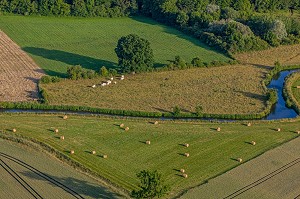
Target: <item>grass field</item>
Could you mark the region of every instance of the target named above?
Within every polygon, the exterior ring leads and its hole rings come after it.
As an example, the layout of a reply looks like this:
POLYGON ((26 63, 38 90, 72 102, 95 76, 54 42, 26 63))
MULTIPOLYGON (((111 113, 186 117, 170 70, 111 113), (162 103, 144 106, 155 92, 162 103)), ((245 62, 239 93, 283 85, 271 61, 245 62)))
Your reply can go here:
POLYGON ((95 180, 75 170, 71 167, 50 156, 32 148, 0 139, 0 186, 1 198, 17 198, 28 199, 33 198, 29 191, 34 190, 43 198, 52 198, 65 199, 78 198, 79 195, 85 198, 103 198, 108 199, 115 198, 119 198, 121 195, 114 193, 114 190, 108 189, 106 184, 101 184, 95 180), (21 177, 19 178, 15 174, 13 178, 5 169, 11 172, 14 171, 21 177), (26 187, 26 183, 28 183, 32 189, 27 190, 21 186, 23 185, 26 187), (25 181, 20 180, 21 184, 16 180, 21 178, 25 181))
POLYGON ((268 70, 250 65, 247 66, 240 65, 236 66, 228 66, 213 68, 191 69, 183 71, 171 71, 151 73, 147 73, 135 75, 126 75, 125 81, 118 81, 117 85, 112 85, 104 87, 99 86, 93 89, 91 86, 102 82, 98 79, 76 81, 68 80, 53 84, 46 84, 41 86, 47 91, 49 103, 59 105, 81 105, 85 106, 126 110, 161 111, 166 112, 171 111, 174 106, 178 105, 185 111, 189 111, 194 112, 197 105, 202 105, 204 113, 217 113, 221 114, 226 113, 256 113, 262 111, 265 106, 266 96, 261 81, 263 76, 268 70))
POLYGON ((269 151, 262 155, 212 180, 208 183, 190 190, 184 195, 180 199, 195 199, 218 198, 236 198, 251 199, 255 198, 266 199, 272 198, 273 199, 278 199, 299 198, 300 188, 299 174, 300 164, 300 137, 281 146, 269 151))
POLYGON ((106 118, 71 116, 66 120, 54 115, 0 115, 0 128, 12 134, 9 130, 16 128, 18 134, 35 138, 50 145, 115 183, 129 190, 136 188, 138 182, 134 174, 144 169, 156 169, 166 177, 166 183, 172 185, 171 196, 185 189, 196 186, 217 175, 240 164, 235 159, 240 157, 246 161, 280 144, 297 136, 294 132, 298 130, 299 122, 278 122, 253 124, 250 128, 242 124, 226 123, 221 124, 207 123, 160 122, 157 126, 148 121, 112 119, 106 118), (182 168, 187 169, 188 179, 181 177, 178 170, 182 168), (122 122, 131 129, 127 132, 118 127, 122 122), (58 135, 53 132, 54 128, 60 129, 58 135), (254 146, 248 143, 254 140, 258 144, 254 146), (145 140, 151 140, 151 145, 144 144, 145 140), (181 145, 189 142, 189 149, 181 145), (60 135, 65 135, 65 140, 58 139, 60 135), (191 154, 188 158, 182 155, 187 152, 191 154), (90 154, 91 150, 96 150, 97 155, 90 154), (107 159, 101 158, 103 154, 109 155, 107 159), (70 150, 75 150, 75 154, 69 155, 70 150), (277 132, 274 128, 281 128, 282 132, 277 132), (221 132, 216 131, 216 127, 221 127, 221 132))
POLYGON ((14 40, 24 50, 29 53, 40 67, 44 69, 49 75, 55 75, 64 76, 68 66, 79 64, 86 68, 99 70, 100 67, 104 65, 110 68, 116 67, 117 61, 117 57, 114 50, 120 37, 131 33, 134 33, 150 41, 152 47, 154 52, 154 57, 157 65, 166 64, 169 60, 173 60, 176 55, 179 55, 190 62, 192 58, 199 56, 203 61, 222 60, 224 61, 230 59, 222 54, 215 52, 197 40, 190 37, 172 28, 161 25, 151 19, 139 17, 129 18, 116 18, 112 19, 106 18, 69 18, 45 17, 1 16, 0 21, 0 28, 14 40))
POLYGON ((295 97, 299 104, 300 104, 300 89, 296 87, 299 86, 300 86, 300 78, 299 78, 297 79, 293 82, 292 89, 292 93, 294 97, 295 97))

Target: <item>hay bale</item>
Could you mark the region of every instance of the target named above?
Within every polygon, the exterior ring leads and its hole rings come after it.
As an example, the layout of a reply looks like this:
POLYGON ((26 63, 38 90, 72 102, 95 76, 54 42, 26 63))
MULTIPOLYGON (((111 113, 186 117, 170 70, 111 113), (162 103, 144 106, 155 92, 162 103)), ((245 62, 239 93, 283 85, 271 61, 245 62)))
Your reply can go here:
POLYGON ((256 142, 255 141, 251 141, 252 146, 253 145, 256 145, 256 142))
POLYGON ((185 173, 185 169, 180 169, 181 174, 182 173, 185 173))
POLYGON ((300 86, 297 86, 298 89, 300 89, 300 86))
POLYGON ((63 117, 64 120, 68 119, 68 117, 69 116, 65 115, 63 117))
POLYGON ((122 123, 121 125, 120 123, 120 128, 124 128, 125 125, 122 123))
POLYGON ((276 130, 279 132, 282 130, 279 128, 276 130))
POLYGON ((220 126, 219 128, 218 126, 217 131, 220 132, 221 130, 220 126))
POLYGON ((63 140, 66 138, 64 136, 60 136, 60 139, 63 140))
POLYGON ((114 80, 114 84, 117 84, 116 80, 115 82, 114 80))
POLYGON ((15 129, 16 128, 12 129, 12 132, 16 133, 18 131, 15 129))
POLYGON ((148 145, 152 144, 151 143, 150 140, 147 140, 145 143, 148 145))
POLYGON ((184 153, 184 156, 189 157, 191 155, 188 153, 184 153))
POLYGON ((248 123, 247 126, 250 127, 251 125, 251 123, 248 123))
POLYGON ((57 133, 60 131, 57 129, 55 129, 54 132, 57 133))
POLYGON ((241 163, 243 161, 242 158, 238 158, 237 161, 241 163))
POLYGON ((300 135, 300 131, 297 131, 297 134, 300 135))
POLYGON ((94 155, 96 154, 96 151, 94 150, 90 153, 94 155))
POLYGON ((158 123, 158 121, 155 121, 154 124, 157 125, 158 123))
POLYGON ((105 159, 109 158, 108 157, 108 155, 104 154, 102 157, 105 159))
POLYGON ((189 147, 189 144, 187 143, 184 144, 185 147, 189 147))
POLYGON ((75 152, 76 151, 72 150, 71 149, 70 154, 74 154, 75 152))
POLYGON ((184 173, 184 174, 181 175, 185 178, 189 177, 188 176, 188 175, 184 173))
POLYGON ((125 131, 129 131, 129 127, 127 127, 126 126, 125 131))

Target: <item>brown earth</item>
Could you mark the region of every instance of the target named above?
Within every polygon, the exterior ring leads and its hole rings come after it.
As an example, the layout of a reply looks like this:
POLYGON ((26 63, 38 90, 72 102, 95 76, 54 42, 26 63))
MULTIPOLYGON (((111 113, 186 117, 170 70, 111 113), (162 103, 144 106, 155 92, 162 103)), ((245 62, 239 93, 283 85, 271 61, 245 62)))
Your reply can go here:
POLYGON ((34 100, 38 98, 37 81, 44 75, 44 71, 38 67, 38 66, 23 50, 8 37, 5 33, 0 30, 0 101, 29 101, 34 100))

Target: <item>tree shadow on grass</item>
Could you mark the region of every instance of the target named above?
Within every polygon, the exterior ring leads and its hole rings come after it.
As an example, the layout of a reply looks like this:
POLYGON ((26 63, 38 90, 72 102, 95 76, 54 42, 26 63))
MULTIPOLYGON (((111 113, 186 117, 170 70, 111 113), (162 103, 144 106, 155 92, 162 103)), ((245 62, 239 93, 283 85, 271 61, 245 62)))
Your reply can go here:
MULTIPOLYGON (((98 59, 86 56, 68 52, 63 51, 59 50, 52 50, 43 48, 31 47, 24 47, 23 50, 28 53, 34 55, 42 57, 51 60, 62 62, 69 65, 81 65, 83 68, 90 69, 97 71, 103 66, 104 66, 109 69, 109 68, 118 69, 118 68, 117 64, 106 60, 98 59)), ((48 70, 44 70, 48 75, 62 76, 62 74, 55 71, 48 70)))

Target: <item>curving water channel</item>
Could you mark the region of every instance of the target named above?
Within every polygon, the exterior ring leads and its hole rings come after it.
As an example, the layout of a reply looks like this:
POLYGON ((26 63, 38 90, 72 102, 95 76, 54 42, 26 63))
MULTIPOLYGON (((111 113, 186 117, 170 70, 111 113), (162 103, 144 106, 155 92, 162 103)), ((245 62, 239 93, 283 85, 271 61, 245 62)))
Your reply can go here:
POLYGON ((272 80, 268 86, 268 88, 276 89, 278 94, 278 100, 276 104, 272 107, 272 109, 271 113, 264 119, 267 120, 281 119, 288 118, 294 118, 298 116, 298 115, 295 110, 290 108, 286 107, 285 102, 285 100, 283 96, 283 90, 285 79, 287 76, 294 72, 298 71, 300 70, 286 70, 288 71, 283 71, 274 76, 272 80))
MULTIPOLYGON (((296 110, 286 107, 284 98, 283 97, 283 90, 285 79, 286 77, 292 73, 300 70, 285 70, 287 71, 282 71, 275 75, 272 80, 268 86, 268 88, 277 89, 278 99, 277 103, 273 106, 271 112, 267 117, 262 119, 263 120, 272 120, 290 118, 295 118, 299 115, 294 111, 296 110)), ((11 109, 0 109, 0 112, 11 113, 21 113, 19 112, 28 113, 67 113, 83 115, 95 115, 112 116, 110 115, 101 114, 86 112, 63 111, 51 110, 31 110, 11 109)), ((214 119, 217 121, 233 121, 231 120, 226 120, 214 119)), ((160 119, 167 120, 172 120, 172 118, 162 118, 160 119)), ((204 120, 215 120, 213 119, 201 119, 204 120)), ((182 120, 191 120, 186 118, 182 120)), ((132 118, 127 116, 126 116, 126 118, 132 118)), ((121 116, 116 116, 119 117, 123 117, 121 116)), ((191 119, 194 120, 196 119, 191 119)))

